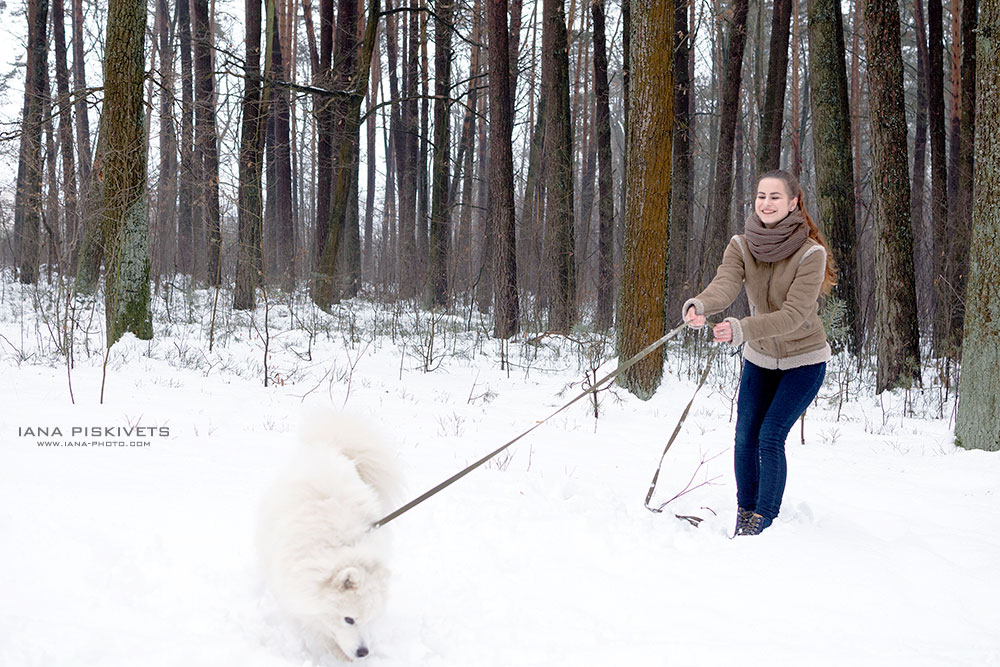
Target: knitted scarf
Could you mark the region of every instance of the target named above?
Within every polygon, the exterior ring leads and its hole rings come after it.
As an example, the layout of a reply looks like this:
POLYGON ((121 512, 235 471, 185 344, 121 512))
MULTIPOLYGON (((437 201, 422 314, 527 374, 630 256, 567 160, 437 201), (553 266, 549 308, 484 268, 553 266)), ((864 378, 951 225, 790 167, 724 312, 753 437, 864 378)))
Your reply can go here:
POLYGON ((752 255, 759 261, 772 262, 779 261, 792 255, 798 250, 809 236, 808 226, 800 209, 796 209, 783 219, 771 227, 765 226, 758 216, 755 211, 750 214, 745 223, 744 235, 752 255))

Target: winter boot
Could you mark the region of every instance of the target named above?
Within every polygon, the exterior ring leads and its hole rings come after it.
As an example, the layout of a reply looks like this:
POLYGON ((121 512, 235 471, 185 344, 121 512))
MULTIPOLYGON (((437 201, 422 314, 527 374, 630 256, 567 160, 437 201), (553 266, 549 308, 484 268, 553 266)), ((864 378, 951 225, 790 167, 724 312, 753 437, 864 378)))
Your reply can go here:
POLYGON ((742 532, 738 532, 737 535, 758 535, 766 528, 771 525, 771 520, 767 519, 761 515, 756 513, 752 513, 745 526, 742 532))
POLYGON ((738 506, 736 526, 735 525, 734 535, 741 535, 745 531, 750 519, 754 514, 753 510, 746 509, 738 506))

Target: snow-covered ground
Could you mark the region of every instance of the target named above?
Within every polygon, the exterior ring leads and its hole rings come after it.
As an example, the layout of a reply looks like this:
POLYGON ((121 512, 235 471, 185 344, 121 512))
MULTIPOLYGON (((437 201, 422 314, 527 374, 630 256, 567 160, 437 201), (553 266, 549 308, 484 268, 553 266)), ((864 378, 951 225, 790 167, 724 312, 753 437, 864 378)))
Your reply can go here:
MULTIPOLYGON (((373 637, 371 666, 926 665, 1000 665, 1000 454, 956 449, 937 391, 880 397, 862 390, 843 406, 839 420, 835 372, 806 417, 804 446, 797 425, 788 443, 789 479, 780 518, 761 537, 729 539, 734 522, 731 403, 737 362, 727 356, 698 398, 659 476, 658 503, 691 486, 660 515, 645 510, 642 502, 664 445, 693 389, 702 360, 670 346, 664 383, 651 401, 640 401, 620 389, 602 393, 599 419, 584 400, 525 437, 506 454, 388 525, 394 534, 392 597, 373 637), (674 513, 704 518, 698 528, 674 517, 674 513)), ((82 308, 71 312, 93 335, 76 332, 72 372, 56 348, 66 303, 8 282, 0 290, 0 660, 3 667, 335 665, 333 657, 311 652, 262 587, 253 549, 255 504, 291 446, 303 412, 320 405, 370 418, 393 446, 404 469, 410 494, 415 496, 530 427, 574 395, 590 364, 584 347, 564 339, 546 338, 537 348, 519 340, 504 350, 513 367, 501 369, 501 344, 483 335, 482 325, 427 314, 403 305, 344 304, 332 315, 318 314, 302 300, 272 304, 269 314, 268 387, 264 388, 264 309, 242 316, 220 307, 210 352, 211 292, 157 298, 156 337, 150 344, 126 336, 108 357, 102 405, 101 315, 82 308)))

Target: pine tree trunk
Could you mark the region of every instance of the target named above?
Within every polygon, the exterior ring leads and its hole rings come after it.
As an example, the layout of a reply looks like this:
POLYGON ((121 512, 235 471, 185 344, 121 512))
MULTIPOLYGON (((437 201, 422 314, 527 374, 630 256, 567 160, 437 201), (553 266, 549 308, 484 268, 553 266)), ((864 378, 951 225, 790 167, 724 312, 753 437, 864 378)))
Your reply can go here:
MULTIPOLYGON (((665 330, 664 305, 667 269, 669 196, 671 183, 673 128, 673 54, 662 44, 673 44, 674 0, 657 0, 646 5, 643 11, 633 16, 631 40, 631 69, 633 76, 630 89, 632 121, 628 129, 629 167, 625 178, 626 199, 623 271, 619 313, 618 357, 624 361, 663 335, 665 330)), ((662 377, 663 357, 661 347, 618 377, 618 383, 643 400, 650 398, 659 386, 662 377)))
POLYGON ((41 146, 43 125, 43 111, 47 89, 47 42, 46 33, 48 13, 48 0, 30 0, 28 4, 28 45, 24 108, 16 193, 15 198, 15 237, 20 283, 35 284, 38 275, 40 244, 40 229, 42 217, 42 189, 43 167, 41 146))
POLYGON ((610 117, 610 98, 606 46, 604 0, 594 0, 591 5, 593 19, 594 59, 594 79, 595 83, 597 144, 599 174, 598 178, 599 194, 598 206, 599 216, 598 257, 598 293, 597 328, 601 330, 611 329, 614 322, 613 248, 614 232, 614 193, 610 117))
POLYGON ((722 258, 722 254, 728 237, 733 188, 733 158, 735 133, 740 103, 740 92, 748 10, 748 0, 735 0, 733 7, 733 16, 729 31, 723 78, 714 184, 710 197, 706 222, 700 281, 705 285, 710 280, 722 258))
POLYGON ((927 78, 928 82, 928 105, 929 135, 931 154, 931 206, 934 246, 934 259, 933 263, 935 292, 934 345, 935 352, 939 357, 955 353, 948 346, 951 317, 950 307, 955 301, 955 295, 947 282, 947 262, 950 252, 948 221, 946 136, 944 110, 943 69, 943 33, 942 0, 928 0, 928 33, 929 37, 927 78))
POLYGON ((432 213, 430 223, 428 276, 425 303, 431 306, 447 306, 449 299, 449 280, 448 271, 451 246, 450 203, 448 198, 450 182, 450 106, 445 99, 450 94, 452 53, 451 40, 454 5, 451 0, 439 0, 435 17, 435 62, 434 69, 435 81, 433 175, 432 213))
POLYGON ((788 53, 792 0, 775 0, 771 32, 771 47, 768 62, 768 70, 762 115, 761 131, 758 143, 758 173, 779 168, 781 155, 782 125, 788 65, 788 53))
POLYGON ((182 103, 181 110, 181 130, 179 143, 180 161, 178 192, 178 215, 177 268, 180 273, 194 277, 196 264, 195 243, 196 193, 196 178, 200 170, 197 165, 194 143, 193 61, 191 31, 190 2, 177 2, 177 22, 180 48, 182 103))
MULTIPOLYGON (((917 44, 915 130, 911 193, 911 215, 914 231, 914 245, 916 276, 916 286, 919 321, 927 325, 933 323, 933 251, 932 230, 926 218, 924 205, 925 195, 928 111, 926 74, 927 70, 927 41, 922 0, 914 0, 915 28, 917 44)), ((925 333, 932 334, 929 328, 925 333)))
POLYGON ((77 209, 77 188, 72 116, 71 109, 65 31, 64 0, 52 0, 54 49, 56 64, 56 76, 58 96, 57 107, 59 118, 59 132, 62 157, 62 169, 65 216, 65 251, 70 265, 75 267, 79 232, 79 221, 77 209))
POLYGON ((104 166, 105 204, 102 234, 105 251, 105 300, 108 348, 126 332, 131 332, 141 339, 150 340, 153 335, 150 307, 150 267, 148 253, 148 223, 146 215, 146 138, 143 93, 143 83, 145 78, 144 43, 146 24, 146 3, 142 0, 110 0, 108 7, 107 37, 104 64, 104 112, 107 140, 104 166))
POLYGON ((962 371, 955 431, 956 443, 962 447, 996 451, 1000 450, 1000 329, 997 325, 1000 320, 1000 45, 997 38, 1000 33, 1000 1, 982 0, 978 22, 975 59, 976 77, 975 188, 973 206, 973 233, 967 290, 965 294, 966 314, 963 342, 962 371))
POLYGON ((352 217, 356 235, 357 219, 357 168, 360 137, 360 113, 367 91, 371 61, 376 39, 376 29, 379 19, 379 0, 368 0, 368 15, 360 50, 358 49, 359 19, 357 0, 341 0, 338 13, 337 50, 333 103, 339 123, 336 127, 334 162, 329 221, 327 227, 327 235, 317 262, 317 276, 313 286, 312 298, 322 309, 328 309, 337 299, 336 266, 348 218, 352 217))
MULTIPOLYGON (((975 43, 978 20, 978 0, 963 0, 962 10, 961 118, 955 214, 953 224, 954 242, 952 258, 954 288, 958 294, 965 295, 968 275, 974 189, 974 147, 976 116, 976 83, 977 67, 975 43)), ((964 325, 966 302, 959 299, 953 311, 951 330, 956 344, 961 343, 964 325)))
POLYGON ((492 270, 494 299, 494 337, 509 338, 517 333, 519 326, 519 307, 517 287, 512 143, 513 121, 513 102, 511 92, 507 3, 501 0, 486 0, 487 32, 489 39, 488 59, 489 77, 489 135, 490 147, 489 186, 487 234, 493 238, 492 270))
MULTIPOLYGON (((238 230, 235 285, 233 309, 253 310, 255 304, 255 288, 260 282, 262 271, 262 201, 261 186, 265 115, 269 84, 262 85, 260 68, 261 52, 261 0, 245 0, 246 49, 245 82, 242 115, 242 127, 239 169, 238 214, 238 230)), ((273 0, 267 0, 267 37, 269 43, 273 37, 273 0)))
POLYGON ((877 392, 918 382, 920 378, 919 334, 917 325, 909 197, 909 185, 899 12, 897 0, 868 0, 864 12, 864 32, 868 63, 867 72, 870 91, 873 178, 872 183, 877 261, 876 268, 877 392))
POLYGON ((89 127, 88 106, 86 98, 82 93, 86 88, 84 45, 84 34, 82 0, 72 0, 72 8, 73 74, 76 99, 75 105, 76 119, 76 133, 79 162, 79 172, 81 188, 81 195, 85 194, 83 188, 89 183, 92 163, 91 141, 89 127))
POLYGON ((549 330, 568 332, 576 319, 575 289, 572 125, 569 104, 568 40, 563 0, 543 0, 543 85, 547 91, 545 155, 552 162, 547 170, 545 217, 546 235, 546 262, 552 267, 549 315, 549 330))
MULTIPOLYGON (((290 117, 291 110, 288 89, 284 86, 276 86, 271 89, 271 113, 273 117, 274 187, 275 199, 272 235, 274 254, 274 264, 266 269, 269 275, 277 279, 285 291, 294 291, 296 274, 295 261, 295 217, 293 213, 292 167, 291 156, 290 117)), ((275 31, 270 69, 274 76, 286 81, 288 66, 285 62, 285 51, 288 47, 282 44, 280 31, 275 31)))
POLYGON ((192 36, 195 77, 195 160, 200 162, 200 169, 196 176, 196 189, 201 222, 197 225, 196 238, 203 229, 205 236, 207 255, 205 277, 210 285, 217 286, 221 285, 221 231, 219 201, 219 166, 215 103, 215 82, 212 52, 212 29, 209 15, 208 0, 191 0, 192 16, 192 36))
POLYGON ((860 318, 861 306, 858 298, 855 244, 856 235, 853 172, 851 161, 851 128, 842 15, 839 0, 810 0, 808 21, 810 69, 812 86, 813 144, 815 153, 818 220, 828 236, 839 271, 835 295, 844 304, 850 336, 848 346, 852 355, 860 354, 863 334, 860 318))

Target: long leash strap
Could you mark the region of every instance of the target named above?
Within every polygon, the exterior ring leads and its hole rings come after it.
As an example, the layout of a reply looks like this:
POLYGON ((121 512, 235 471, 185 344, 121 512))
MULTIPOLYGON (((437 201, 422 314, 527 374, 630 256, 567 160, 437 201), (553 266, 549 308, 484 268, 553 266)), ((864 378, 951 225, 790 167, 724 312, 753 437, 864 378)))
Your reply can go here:
MULTIPOLYGON (((699 382, 672 433, 664 449, 647 493, 644 504, 647 509, 655 513, 661 513, 667 503, 654 508, 650 503, 656 487, 663 462, 668 451, 676 439, 679 433, 698 392, 702 388, 706 381, 715 358, 721 346, 715 346, 709 357, 699 382)), ((692 518, 688 517, 679 517, 691 522, 692 518)))
POLYGON ((591 387, 582 392, 541 421, 537 421, 534 425, 508 442, 451 477, 391 513, 373 524, 373 528, 381 527, 441 491, 490 460, 552 418, 588 395, 597 391, 599 387, 609 382, 660 347, 688 326, 682 323, 629 359, 621 364, 613 371, 602 378, 591 387))

